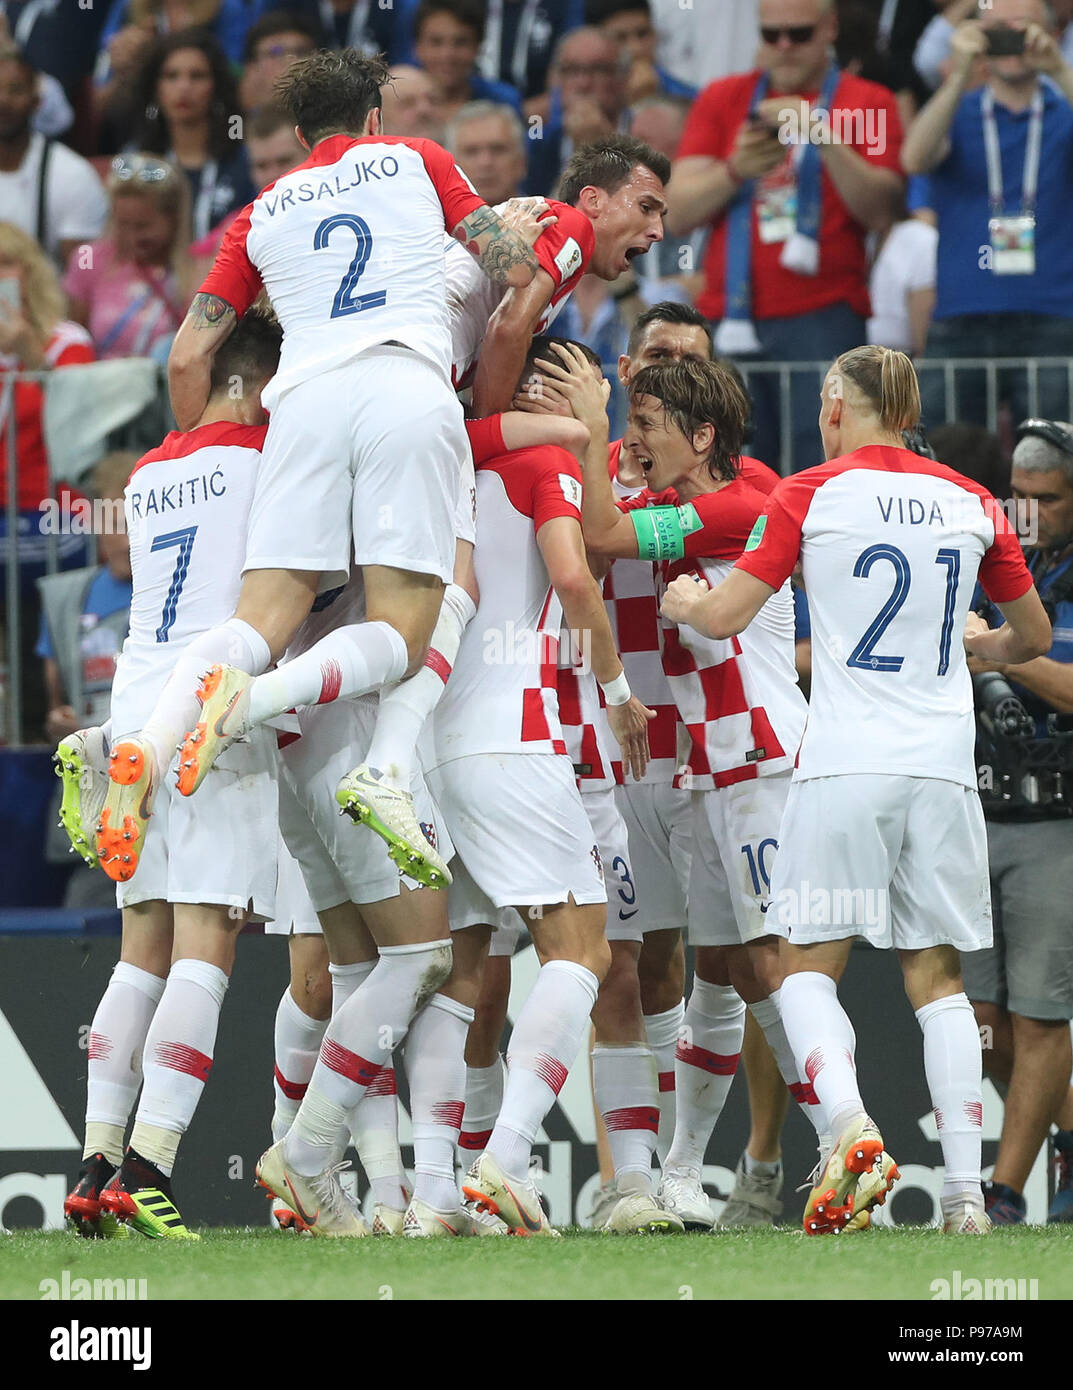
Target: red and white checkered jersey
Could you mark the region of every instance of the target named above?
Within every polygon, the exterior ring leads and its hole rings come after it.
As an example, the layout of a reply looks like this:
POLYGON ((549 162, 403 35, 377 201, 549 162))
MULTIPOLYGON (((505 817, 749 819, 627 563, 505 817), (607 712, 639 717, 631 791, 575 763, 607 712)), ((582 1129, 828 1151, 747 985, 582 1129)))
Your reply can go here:
POLYGON ((221 297, 242 316, 265 287, 284 329, 280 368, 263 398, 268 408, 290 387, 349 360, 365 349, 391 339, 426 357, 449 378, 450 336, 447 321, 443 237, 483 202, 442 147, 425 139, 336 135, 319 142, 306 161, 265 188, 232 222, 201 291, 221 297))
POLYGON ((560 723, 567 754, 574 765, 579 788, 586 791, 600 790, 622 783, 624 779, 620 748, 608 725, 603 694, 574 633, 564 625, 560 635, 558 681, 558 703, 560 723))
POLYGON ((558 639, 563 613, 536 540, 539 529, 554 518, 568 518, 580 528, 582 491, 580 470, 572 454, 558 447, 528 448, 488 457, 499 422, 493 417, 469 428, 476 470, 477 528, 474 562, 480 597, 477 613, 466 629, 442 699, 434 715, 435 766, 466 755, 486 753, 528 753, 565 754, 557 700, 558 639))
MULTIPOLYGON (((604 579, 603 595, 615 642, 631 690, 656 716, 648 725, 650 759, 641 783, 666 785, 674 780, 678 767, 678 712, 662 666, 661 620, 656 595, 654 569, 649 561, 637 559, 616 559, 604 579)), ((622 440, 611 442, 609 449, 609 468, 616 497, 624 500, 638 495, 645 488, 627 488, 618 481, 618 466, 622 440)))
POLYGON ((973 695, 963 647, 963 630, 977 578, 993 602, 1010 602, 1027 592, 1032 582, 1015 534, 988 491, 945 466, 900 448, 870 445, 781 481, 737 566, 776 588, 782 585, 801 556, 812 627, 812 680, 809 721, 795 776, 805 778, 854 773, 880 773, 937 778, 975 787, 973 695))
MULTIPOLYGON (((688 740, 687 774, 680 774, 677 784, 707 791, 791 769, 804 727, 807 705, 798 687, 794 656, 794 621, 792 596, 788 580, 738 638, 715 641, 688 628, 662 622, 662 664, 688 740)), ((696 497, 689 505, 693 525, 684 538, 685 557, 656 564, 657 601, 668 584, 680 574, 701 575, 713 588, 730 572, 764 508, 764 496, 740 478, 713 492, 696 497)), ((643 493, 620 505, 625 511, 665 502, 666 494, 643 493)))
MULTIPOLYGON (((490 317, 504 296, 505 288, 494 283, 456 240, 448 239, 445 243, 447 299, 452 341, 452 367, 454 383, 460 390, 470 383, 490 317)), ((533 332, 545 333, 563 307, 587 268, 595 247, 595 235, 591 221, 575 207, 553 200, 547 200, 558 221, 539 236, 533 248, 540 267, 551 277, 554 287, 549 306, 533 332)))
POLYGON ((176 650, 233 615, 241 584, 245 534, 266 428, 219 422, 171 433, 135 465, 123 497, 130 544, 133 589, 129 633, 119 659, 113 691, 113 711, 120 710, 117 734, 140 728, 175 661, 176 650))

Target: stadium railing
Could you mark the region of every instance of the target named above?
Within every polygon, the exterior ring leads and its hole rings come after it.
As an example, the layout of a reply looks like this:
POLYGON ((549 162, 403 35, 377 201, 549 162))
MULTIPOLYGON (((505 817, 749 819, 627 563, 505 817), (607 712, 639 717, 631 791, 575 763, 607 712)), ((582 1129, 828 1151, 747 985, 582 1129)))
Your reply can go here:
MULTIPOLYGON (((166 384, 161 367, 145 359, 64 368, 62 373, 32 372, 4 373, 0 413, 9 459, 17 458, 17 427, 13 402, 16 381, 38 381, 45 385, 46 437, 54 448, 61 439, 67 465, 85 456, 84 440, 70 438, 71 420, 78 417, 69 393, 81 381, 85 383, 87 409, 99 409, 102 381, 112 390, 111 409, 131 418, 145 408, 148 383, 166 408, 166 384), (66 401, 60 426, 49 431, 49 397, 62 375, 66 401), (116 395, 115 386, 124 387, 121 370, 130 370, 129 388, 116 395)), ((1059 374, 1064 382, 1066 419, 1073 409, 1073 358, 992 358, 924 359, 916 363, 924 393, 942 391, 944 422, 956 423, 959 391, 971 381, 978 393, 982 385, 984 408, 980 422, 994 433, 999 429, 1003 401, 1011 381, 1020 380, 1018 392, 1026 416, 1039 415, 1043 398, 1041 374, 1059 374)), ((5 497, 0 501, 7 518, 7 538, 1 541, 6 588, 4 618, 7 680, 0 685, 4 708, 0 723, 0 739, 17 748, 23 740, 23 714, 20 703, 20 646, 19 565, 40 557, 43 539, 46 573, 55 573, 61 562, 64 537, 43 529, 29 540, 18 537, 17 470, 9 467, 5 497)), ((806 379, 817 391, 831 362, 827 361, 738 362, 747 387, 762 379, 775 378, 778 384, 781 448, 779 470, 785 475, 792 471, 792 388, 796 379, 806 379)), ((72 477, 70 467, 54 470, 49 457, 46 495, 51 496, 57 479, 77 486, 85 477, 85 467, 72 477)), ((617 363, 606 363, 603 370, 614 383, 617 379, 617 363)), ((621 420, 624 402, 617 402, 617 413, 621 420)), ((924 424, 942 423, 935 417, 924 424)))

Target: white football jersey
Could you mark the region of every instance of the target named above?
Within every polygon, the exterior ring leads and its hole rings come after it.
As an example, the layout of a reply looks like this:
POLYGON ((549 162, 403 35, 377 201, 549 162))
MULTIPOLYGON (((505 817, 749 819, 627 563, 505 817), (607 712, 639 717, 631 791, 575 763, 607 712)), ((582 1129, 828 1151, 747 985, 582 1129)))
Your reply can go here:
POLYGON ((557 447, 530 448, 483 460, 476 445, 477 533, 474 562, 481 597, 476 616, 467 627, 434 719, 435 766, 476 753, 566 753, 558 712, 557 687, 558 642, 562 611, 535 538, 541 526, 555 517, 570 517, 580 526, 582 489, 579 467, 572 455, 557 447))
POLYGON ((137 463, 125 490, 124 507, 130 543, 133 590, 129 633, 118 660, 111 704, 116 736, 141 727, 175 662, 175 653, 200 634, 226 621, 234 612, 241 585, 247 523, 266 429, 219 421, 184 432, 175 431, 137 463))
POLYGON ((428 358, 449 380, 451 351, 447 320, 443 236, 484 203, 447 153, 433 141, 377 136, 354 138, 340 134, 321 141, 304 163, 265 188, 231 225, 200 292, 221 297, 242 317, 264 287, 285 332, 278 373, 262 396, 269 410, 285 390, 327 369, 341 365, 370 346, 395 341, 428 358))
POLYGON ((988 490, 944 466, 897 447, 870 446, 783 480, 770 496, 738 567, 779 589, 801 557, 812 628, 812 681, 808 721, 795 775, 799 779, 853 773, 884 773, 951 780, 975 789, 973 693, 962 644, 965 622, 978 577, 987 595, 997 604, 1015 600, 1033 584, 1015 534, 988 490))

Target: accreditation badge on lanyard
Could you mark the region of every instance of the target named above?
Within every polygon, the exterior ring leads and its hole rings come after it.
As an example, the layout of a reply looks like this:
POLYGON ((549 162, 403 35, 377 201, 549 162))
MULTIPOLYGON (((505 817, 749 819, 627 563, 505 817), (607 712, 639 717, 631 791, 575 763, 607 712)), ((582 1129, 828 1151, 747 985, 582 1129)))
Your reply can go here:
POLYGON ((1043 111, 1042 89, 1038 84, 1031 104, 1023 173, 1020 215, 1006 214, 1000 147, 994 111, 994 98, 990 88, 985 88, 981 104, 988 179, 990 212, 989 227, 992 272, 1001 275, 1034 275, 1036 268, 1036 228, 1035 209, 1041 158, 1043 111))

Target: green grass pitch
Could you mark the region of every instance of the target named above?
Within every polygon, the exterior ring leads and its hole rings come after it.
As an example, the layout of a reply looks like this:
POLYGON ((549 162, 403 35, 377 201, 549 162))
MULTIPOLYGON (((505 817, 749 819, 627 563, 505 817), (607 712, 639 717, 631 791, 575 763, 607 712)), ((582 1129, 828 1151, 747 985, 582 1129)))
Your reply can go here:
POLYGON ((205 1228, 200 1243, 149 1241, 134 1234, 124 1242, 87 1241, 66 1232, 0 1234, 0 1300, 40 1300, 47 1280, 116 1279, 144 1280, 148 1299, 315 1299, 476 1300, 485 1299, 628 1300, 793 1299, 932 1300, 933 1281, 954 1279, 1025 1280, 1024 1291, 1042 1301, 1073 1299, 1073 1226, 1001 1228, 985 1239, 947 1237, 924 1228, 879 1229, 857 1236, 809 1238, 790 1229, 661 1237, 621 1237, 570 1230, 558 1241, 504 1238, 432 1241, 400 1239, 318 1240, 268 1230, 205 1228))

